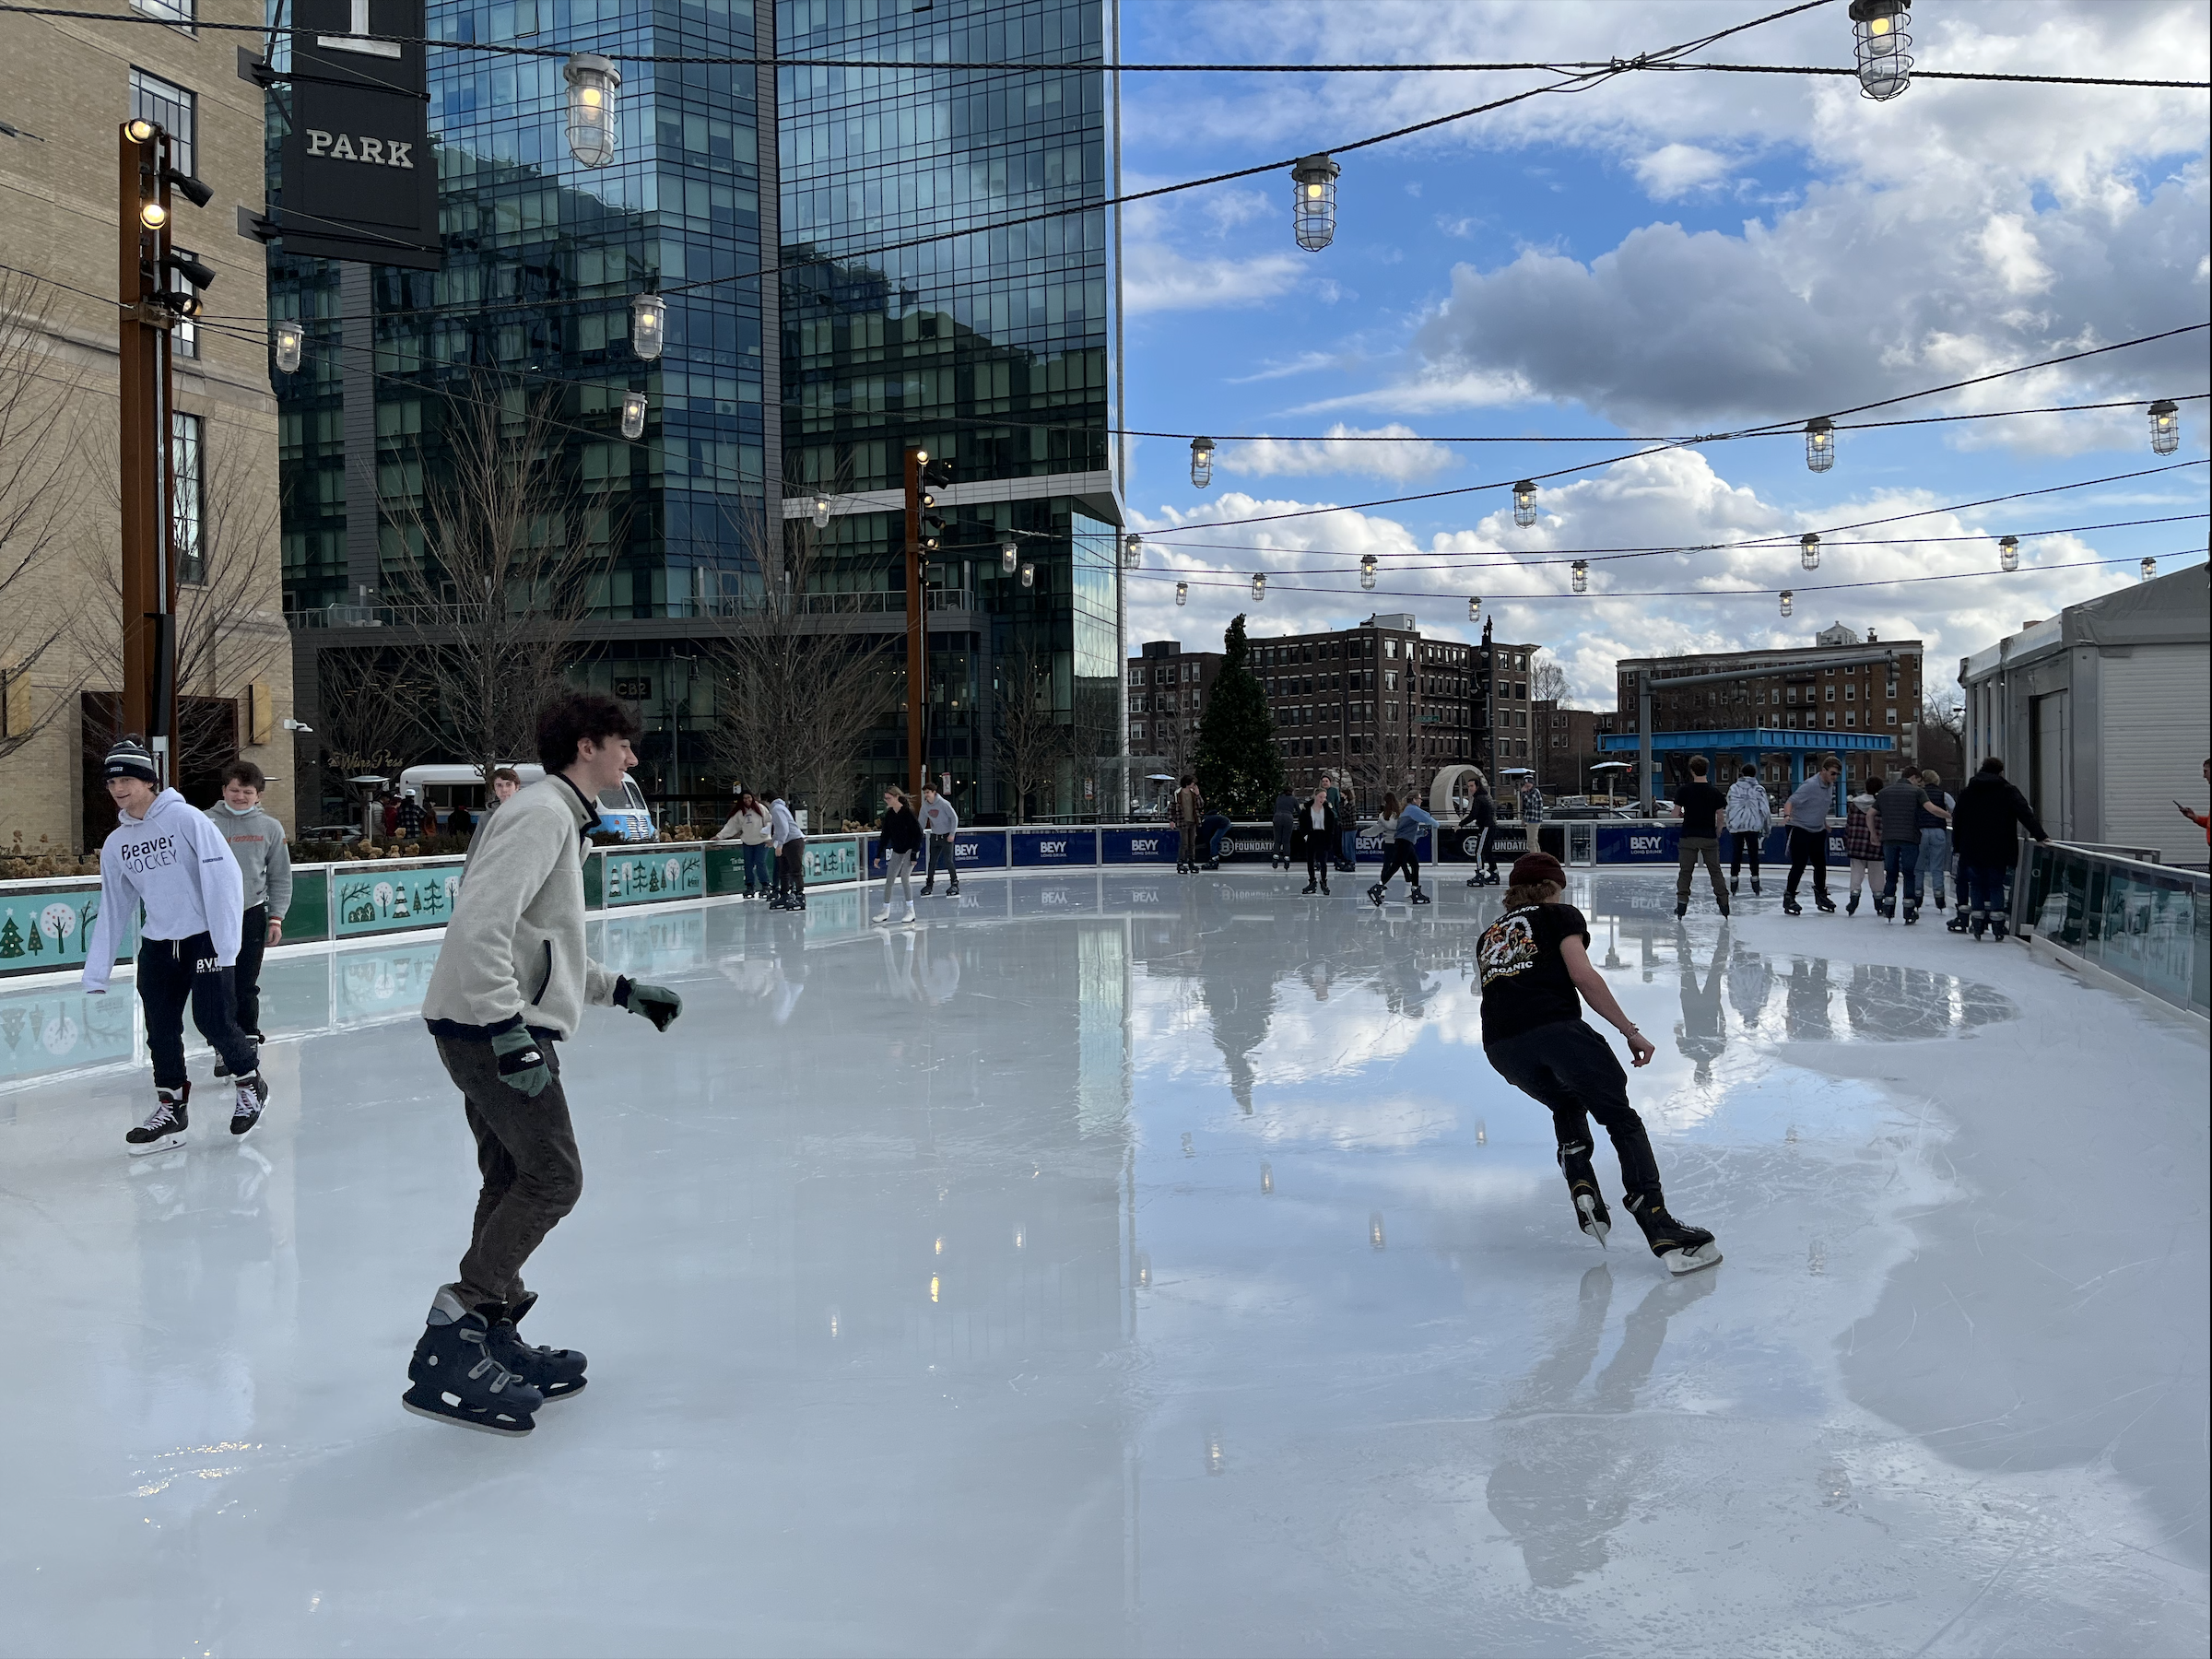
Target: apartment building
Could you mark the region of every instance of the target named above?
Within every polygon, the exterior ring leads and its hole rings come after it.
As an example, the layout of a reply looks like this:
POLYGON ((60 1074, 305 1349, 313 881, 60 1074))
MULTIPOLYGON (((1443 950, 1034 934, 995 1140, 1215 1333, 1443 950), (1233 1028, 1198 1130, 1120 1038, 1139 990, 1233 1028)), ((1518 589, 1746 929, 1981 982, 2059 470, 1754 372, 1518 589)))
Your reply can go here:
POLYGON ((1179 641, 1146 641, 1139 655, 1127 660, 1128 754, 1178 778, 1194 763, 1200 717, 1226 659, 1219 652, 1184 652, 1179 641))
POLYGON ((1596 741, 1602 724, 1609 730, 1610 713, 1567 707, 1550 699, 1532 703, 1532 753, 1528 762, 1535 771, 1538 783, 1547 797, 1588 793, 1592 780, 1590 768, 1601 759, 1596 741))

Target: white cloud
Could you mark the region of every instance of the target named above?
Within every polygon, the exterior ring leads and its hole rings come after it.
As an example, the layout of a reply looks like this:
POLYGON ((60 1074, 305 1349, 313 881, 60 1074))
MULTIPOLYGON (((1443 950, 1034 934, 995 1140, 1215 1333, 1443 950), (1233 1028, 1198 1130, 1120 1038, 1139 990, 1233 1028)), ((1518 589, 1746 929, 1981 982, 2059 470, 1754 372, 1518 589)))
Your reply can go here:
POLYGON ((1448 446, 1423 441, 1410 427, 1396 423, 1366 431, 1340 422, 1331 426, 1321 440, 1263 439, 1221 446, 1216 465, 1223 472, 1256 477, 1322 474, 1371 476, 1401 481, 1429 477, 1454 466, 1457 461, 1448 446), (1377 439, 1406 441, 1371 441, 1377 439))
POLYGON ((1131 314, 1178 310, 1206 310, 1245 305, 1289 292, 1305 274, 1293 254, 1264 254, 1253 258, 1210 257, 1193 258, 1162 242, 1138 242, 1127 248, 1124 282, 1124 303, 1131 314))
POLYGON ((1671 142, 1636 159, 1633 170, 1649 193, 1659 200, 1672 199, 1722 181, 1731 172, 1734 164, 1726 158, 1703 147, 1671 142))

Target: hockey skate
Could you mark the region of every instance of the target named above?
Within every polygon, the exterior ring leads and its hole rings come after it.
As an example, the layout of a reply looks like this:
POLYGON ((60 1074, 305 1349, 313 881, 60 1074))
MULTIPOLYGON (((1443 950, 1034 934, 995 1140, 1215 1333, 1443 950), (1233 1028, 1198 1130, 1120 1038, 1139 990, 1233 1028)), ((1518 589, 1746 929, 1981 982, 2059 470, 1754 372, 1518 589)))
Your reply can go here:
POLYGON ((1969 928, 1969 918, 1966 912, 1960 910, 1948 919, 1946 924, 1947 930, 1954 934, 1967 932, 1969 928))
POLYGON ((483 1303, 476 1310, 488 1322, 486 1352, 531 1387, 536 1389, 547 1403, 574 1395, 586 1386, 586 1358, 582 1352, 527 1344, 520 1338, 516 1326, 536 1303, 536 1292, 527 1292, 513 1304, 483 1303))
POLYGON ((1759 879, 1755 875, 1751 884, 1753 895, 1757 897, 1761 896, 1761 888, 1759 879))
POLYGON ((1379 908, 1383 904, 1385 897, 1385 888, 1380 882, 1371 886, 1368 889, 1367 895, 1373 905, 1379 908))
POLYGON ((1410 892, 1409 902, 1413 904, 1423 905, 1434 902, 1422 888, 1416 886, 1410 892))
POLYGON ((158 1087, 158 1102, 154 1111, 140 1124, 126 1133, 126 1150, 134 1157, 163 1152, 183 1145, 187 1135, 190 1082, 173 1088, 158 1087))
POLYGON ((1317 884, 1313 879, 1310 879, 1301 891, 1301 896, 1310 896, 1317 892, 1317 884))
POLYGON ((1994 941, 2001 944, 2007 938, 2007 918, 2001 914, 1993 914, 1990 919, 1992 933, 1994 941))
POLYGON ((1831 898, 1824 891, 1818 891, 1815 895, 1815 902, 1818 909, 1823 913, 1834 913, 1838 907, 1831 898))
POLYGON ((1975 941, 1980 942, 1988 931, 1990 921, 1986 915, 1976 913, 1971 917, 1968 930, 1975 941))
POLYGON ((1908 900, 1902 918, 1903 924, 1908 926, 1915 924, 1919 919, 1920 906, 1916 903, 1908 900))
POLYGON ((1785 915, 1794 916, 1803 915, 1802 907, 1794 895, 1785 895, 1782 904, 1783 912, 1785 915))
POLYGON ((1682 1223, 1666 1211, 1663 1200, 1654 1194, 1629 1197, 1628 1204, 1653 1253, 1673 1275, 1684 1275, 1714 1265, 1723 1259, 1711 1231, 1682 1223))
POLYGON ((252 1075, 236 1079, 234 1108, 229 1128, 233 1135, 242 1135, 254 1127, 266 1103, 269 1086, 257 1069, 252 1075))
POLYGON ((534 1430, 534 1416, 546 1397, 488 1352, 489 1324, 481 1313, 465 1311, 451 1285, 438 1291, 409 1366, 410 1385, 401 1401, 410 1412, 487 1432, 519 1437, 534 1430))
POLYGON ((1606 1249, 1611 1219, 1601 1194, 1590 1159, 1591 1146, 1585 1143, 1571 1143, 1560 1146, 1557 1154, 1559 1166, 1568 1184, 1579 1229, 1606 1249))
POLYGON ((1861 902, 1861 894, 1857 891, 1853 891, 1847 900, 1844 912, 1847 916, 1854 915, 1861 902))

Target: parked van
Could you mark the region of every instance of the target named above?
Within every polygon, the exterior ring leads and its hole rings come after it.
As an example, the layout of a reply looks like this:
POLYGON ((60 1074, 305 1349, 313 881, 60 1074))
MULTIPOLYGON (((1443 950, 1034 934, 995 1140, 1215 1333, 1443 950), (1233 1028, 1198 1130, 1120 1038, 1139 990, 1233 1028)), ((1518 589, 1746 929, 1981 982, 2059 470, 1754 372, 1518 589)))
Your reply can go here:
MULTIPOLYGON (((436 810, 441 822, 456 805, 469 811, 472 824, 481 822, 488 792, 477 767, 465 764, 427 764, 406 768, 399 780, 402 793, 412 791, 428 810, 436 810)), ((619 786, 601 792, 597 804, 600 815, 595 830, 619 835, 626 841, 653 842, 658 835, 651 809, 635 782, 627 777, 619 786)), ((541 781, 546 774, 543 767, 534 762, 502 762, 513 770, 524 786, 541 781)))

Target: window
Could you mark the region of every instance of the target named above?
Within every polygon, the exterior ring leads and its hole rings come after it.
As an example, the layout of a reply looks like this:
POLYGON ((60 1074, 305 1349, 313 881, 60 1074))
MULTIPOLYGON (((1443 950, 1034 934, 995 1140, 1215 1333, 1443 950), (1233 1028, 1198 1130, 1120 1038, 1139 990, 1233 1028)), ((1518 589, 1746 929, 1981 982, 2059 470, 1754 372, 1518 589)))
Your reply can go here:
POLYGON ((1847 685, 1844 689, 1844 696, 1847 702, 1855 700, 1856 689, 1855 685, 1847 685))
POLYGON ((1147 698, 1142 694, 1138 694, 1132 697, 1130 700, 1130 707, 1133 713, 1142 714, 1147 712, 1147 698))
POLYGON ((190 90, 134 66, 130 72, 130 118, 151 120, 167 131, 171 140, 172 166, 187 174, 197 174, 194 163, 196 131, 196 95, 190 90))
POLYGON ((1143 722, 1132 723, 1130 729, 1131 738, 1133 742, 1142 743, 1146 738, 1146 727, 1143 722))
MULTIPOLYGON (((198 359, 196 324, 190 319, 179 318, 171 331, 171 347, 175 355, 192 359, 198 359)), ((170 291, 192 292, 180 273, 172 271, 166 274, 165 280, 170 291)), ((192 251, 175 246, 172 242, 172 252, 184 258, 197 258, 192 251)))
POLYGON ((194 0, 132 0, 133 8, 145 15, 176 24, 188 29, 194 21, 196 10, 194 0))
POLYGON ((1895 726, 1899 724, 1897 711, 1893 708, 1887 710, 1886 724, 1889 726, 1895 726))
POLYGON ((1384 643, 1384 655, 1388 658, 1396 658, 1399 642, 1394 639, 1385 639, 1384 643))
POLYGON ((1386 670, 1383 675, 1384 684, 1383 689, 1394 691, 1397 688, 1398 676, 1395 670, 1386 670))
POLYGON ((1836 687, 1830 686, 1826 688, 1826 701, 1834 702, 1836 696, 1836 687))
POLYGON ((172 502, 172 543, 180 582, 199 586, 206 582, 205 508, 203 457, 204 418, 199 416, 172 411, 171 438, 175 493, 172 502))
POLYGON ((1855 727, 1856 722, 1856 710, 1846 710, 1845 714, 1845 726, 1850 727, 1855 727))
POLYGON ((1836 724, 1836 716, 1834 711, 1831 710, 1826 712, 1825 721, 1826 725, 1830 728, 1834 727, 1836 724))

